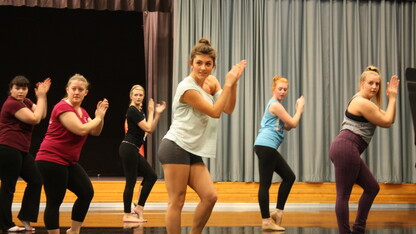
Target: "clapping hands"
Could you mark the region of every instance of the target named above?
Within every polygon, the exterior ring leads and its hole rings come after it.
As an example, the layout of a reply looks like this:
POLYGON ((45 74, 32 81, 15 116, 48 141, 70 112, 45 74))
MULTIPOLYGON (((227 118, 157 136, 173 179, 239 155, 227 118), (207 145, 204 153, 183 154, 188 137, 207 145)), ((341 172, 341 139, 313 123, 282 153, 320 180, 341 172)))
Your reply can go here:
POLYGON ((35 95, 38 97, 41 96, 45 96, 49 90, 51 85, 51 80, 50 78, 46 78, 43 82, 40 82, 36 83, 35 91, 35 95))
POLYGON ((156 106, 155 110, 157 114, 160 114, 165 110, 166 106, 166 102, 164 101, 163 100, 161 104, 156 104, 156 106))
POLYGON ((387 82, 386 94, 389 98, 392 97, 397 97, 399 84, 400 84, 400 80, 399 80, 397 75, 393 75, 391 78, 390 82, 387 82))
POLYGON ((104 99, 98 102, 97 107, 95 114, 95 116, 100 118, 103 119, 105 115, 107 110, 109 107, 109 103, 107 99, 105 97, 104 99))
POLYGON ((242 74, 245 69, 247 63, 246 60, 241 60, 239 64, 233 66, 226 76, 226 84, 230 85, 231 86, 237 83, 242 74))

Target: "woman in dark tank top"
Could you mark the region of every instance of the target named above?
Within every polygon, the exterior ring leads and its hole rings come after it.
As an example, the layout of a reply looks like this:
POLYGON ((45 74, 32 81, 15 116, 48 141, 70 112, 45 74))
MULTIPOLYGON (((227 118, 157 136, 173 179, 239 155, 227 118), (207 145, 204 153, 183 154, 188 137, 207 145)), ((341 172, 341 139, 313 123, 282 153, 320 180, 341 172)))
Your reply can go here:
POLYGON ((386 91, 388 100, 388 105, 385 111, 381 109, 381 78, 379 69, 370 65, 361 75, 360 80, 360 89, 358 93, 353 96, 346 110, 340 133, 333 141, 330 147, 329 156, 335 167, 336 190, 337 194, 335 210, 340 234, 353 233, 365 233, 366 222, 370 208, 379 190, 379 185, 367 166, 360 157, 361 153, 366 149, 374 133, 376 126, 387 128, 393 124, 395 119, 396 99, 398 91, 399 81, 397 76, 392 76, 390 82, 387 82, 387 87, 386 91), (348 204, 350 195, 354 184, 358 184, 364 191, 359 201, 357 216, 351 231, 349 224, 349 208, 348 204), (375 99, 375 103, 371 100, 375 99))

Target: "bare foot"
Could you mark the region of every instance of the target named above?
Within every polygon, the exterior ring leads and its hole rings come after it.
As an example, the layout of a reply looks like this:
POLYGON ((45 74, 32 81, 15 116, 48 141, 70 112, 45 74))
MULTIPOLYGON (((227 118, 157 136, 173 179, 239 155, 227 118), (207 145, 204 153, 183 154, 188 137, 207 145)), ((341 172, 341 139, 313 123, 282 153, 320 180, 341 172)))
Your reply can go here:
POLYGON ((24 226, 26 230, 26 231, 31 232, 33 231, 34 233, 35 229, 36 228, 31 227, 30 222, 31 221, 20 220, 24 226))
POLYGON ((137 205, 133 210, 137 215, 140 220, 142 220, 142 222, 147 222, 146 218, 145 220, 144 217, 144 207, 139 205, 137 205))
POLYGON ((68 234, 79 234, 79 232, 76 232, 70 229, 69 229, 65 232, 68 234))
POLYGON ((142 223, 147 222, 147 220, 141 219, 136 216, 132 214, 125 213, 123 217, 123 222, 127 222, 142 223))
POLYGON ((125 229, 143 229, 143 227, 144 223, 139 223, 135 222, 137 223, 131 222, 124 222, 123 227, 125 229))

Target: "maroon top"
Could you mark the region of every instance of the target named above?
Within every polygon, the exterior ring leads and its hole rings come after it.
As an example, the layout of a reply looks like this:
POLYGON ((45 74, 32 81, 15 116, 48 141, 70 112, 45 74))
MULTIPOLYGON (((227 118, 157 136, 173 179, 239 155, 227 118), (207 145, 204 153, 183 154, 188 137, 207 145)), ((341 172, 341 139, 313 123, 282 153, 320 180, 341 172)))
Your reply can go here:
POLYGON ((80 107, 83 116, 79 116, 78 112, 69 104, 63 100, 56 104, 52 111, 47 131, 44 139, 37 154, 36 160, 48 161, 68 166, 74 164, 79 161, 80 153, 88 135, 82 136, 77 135, 68 130, 59 120, 59 115, 65 112, 74 112, 81 122, 84 124, 88 122, 89 115, 84 109, 80 107))
POLYGON ((17 100, 11 96, 9 96, 3 104, 0 115, 0 144, 15 148, 21 151, 25 152, 29 152, 33 127, 33 125, 25 123, 16 118, 15 115, 16 112, 23 108, 28 108, 32 110, 33 103, 30 99, 26 98, 22 102, 17 100))

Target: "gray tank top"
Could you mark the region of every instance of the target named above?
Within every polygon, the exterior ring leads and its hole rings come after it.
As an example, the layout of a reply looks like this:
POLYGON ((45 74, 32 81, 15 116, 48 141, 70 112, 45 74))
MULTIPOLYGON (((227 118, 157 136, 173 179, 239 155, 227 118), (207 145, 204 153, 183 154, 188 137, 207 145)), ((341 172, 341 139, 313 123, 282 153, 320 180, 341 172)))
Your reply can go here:
POLYGON ((352 114, 348 112, 348 107, 351 101, 358 96, 362 96, 357 94, 356 93, 350 100, 346 109, 344 119, 341 126, 341 131, 345 129, 347 129, 356 134, 362 137, 363 140, 368 144, 371 140, 371 139, 374 134, 376 127, 377 126, 373 124, 366 119, 362 116, 357 116, 352 114))

